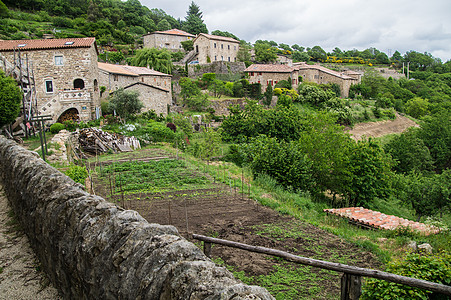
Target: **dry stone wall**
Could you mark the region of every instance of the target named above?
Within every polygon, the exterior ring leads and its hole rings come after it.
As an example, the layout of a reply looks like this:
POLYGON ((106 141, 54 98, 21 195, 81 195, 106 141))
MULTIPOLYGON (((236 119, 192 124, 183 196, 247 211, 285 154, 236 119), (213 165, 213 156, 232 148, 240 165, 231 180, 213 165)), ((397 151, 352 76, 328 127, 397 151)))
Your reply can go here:
POLYGON ((10 202, 42 265, 54 284, 66 299, 274 299, 264 288, 244 285, 234 278, 232 274, 225 269, 214 265, 197 247, 180 236, 174 227, 148 223, 136 211, 124 210, 106 201, 100 197, 88 194, 81 186, 43 161, 31 152, 0 136, 0 179, 10 202))

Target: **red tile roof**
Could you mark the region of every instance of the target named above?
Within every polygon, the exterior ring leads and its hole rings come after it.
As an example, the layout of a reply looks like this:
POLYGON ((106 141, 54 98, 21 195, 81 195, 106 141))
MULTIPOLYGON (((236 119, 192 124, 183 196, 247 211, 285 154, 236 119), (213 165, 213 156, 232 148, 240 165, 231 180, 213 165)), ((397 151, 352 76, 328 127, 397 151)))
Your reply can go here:
POLYGON ((99 69, 110 73, 131 76, 149 75, 160 76, 171 76, 171 75, 160 72, 144 67, 129 66, 123 65, 118 65, 106 63, 102 63, 100 62, 99 61, 98 66, 99 69))
POLYGON ((425 234, 436 233, 440 230, 439 228, 421 223, 412 221, 402 218, 397 217, 392 215, 387 215, 377 211, 374 211, 360 207, 348 207, 350 208, 330 209, 324 209, 325 212, 349 219, 350 221, 358 223, 362 225, 379 229, 393 230, 400 226, 405 227, 410 227, 411 229, 419 231, 425 234))
POLYGON ((200 36, 204 36, 208 38, 209 39, 223 41, 231 42, 236 43, 241 43, 235 39, 229 37, 225 37, 221 36, 213 35, 202 33, 200 33, 197 37, 196 39, 200 37, 200 36))
POLYGON ((355 78, 343 74, 332 70, 322 66, 318 65, 309 65, 305 63, 294 63, 293 66, 296 70, 306 70, 311 69, 320 71, 343 79, 355 80, 355 78))
POLYGON ((77 38, 55 39, 26 40, 0 40, 0 51, 11 51, 19 49, 22 51, 33 50, 57 49, 70 48, 88 48, 92 46, 95 42, 95 38, 92 37, 88 38, 77 38))
POLYGON ((149 34, 163 34, 174 35, 185 36, 195 38, 196 36, 181 30, 177 29, 169 29, 171 30, 161 31, 156 31, 149 34))
POLYGON ((291 67, 284 64, 253 64, 244 70, 244 72, 252 72, 273 73, 290 73, 294 71, 294 68, 291 67))

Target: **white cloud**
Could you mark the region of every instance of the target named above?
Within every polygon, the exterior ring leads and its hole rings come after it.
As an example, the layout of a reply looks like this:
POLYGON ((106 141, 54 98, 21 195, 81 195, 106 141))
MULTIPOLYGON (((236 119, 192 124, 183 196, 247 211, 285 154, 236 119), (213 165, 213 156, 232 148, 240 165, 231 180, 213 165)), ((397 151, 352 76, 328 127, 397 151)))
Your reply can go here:
MULTIPOLYGON (((318 45, 329 51, 336 47, 345 50, 356 48, 360 50, 373 47, 385 52, 398 50, 402 53, 411 50, 422 52, 428 52, 444 61, 451 59, 451 1, 447 0, 389 0, 369 1, 347 0, 258 0, 240 1, 236 0, 222 1, 198 0, 194 3, 200 6, 205 23, 210 31, 217 30, 228 31, 249 42, 254 42, 259 39, 270 40, 291 45, 295 43, 305 47, 311 47, 318 45)), ((152 8, 160 8, 173 17, 183 19, 192 0, 141 0, 142 4, 152 8)))

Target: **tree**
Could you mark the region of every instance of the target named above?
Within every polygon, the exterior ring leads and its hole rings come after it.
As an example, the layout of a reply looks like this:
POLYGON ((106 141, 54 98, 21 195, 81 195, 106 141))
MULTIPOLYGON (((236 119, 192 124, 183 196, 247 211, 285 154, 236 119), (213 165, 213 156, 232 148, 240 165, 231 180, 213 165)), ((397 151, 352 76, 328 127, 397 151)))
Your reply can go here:
POLYGON ((192 1, 187 12, 187 15, 185 19, 185 23, 184 21, 181 29, 192 34, 196 35, 200 33, 208 33, 208 30, 202 19, 202 13, 200 10, 199 6, 197 5, 193 2, 192 1))
POLYGON ((377 63, 380 64, 389 64, 390 62, 389 58, 388 58, 387 54, 386 54, 382 52, 381 52, 377 54, 375 58, 377 63))
POLYGON ((251 52, 251 47, 245 43, 241 43, 243 44, 240 44, 239 49, 237 53, 237 60, 241 62, 249 63, 250 66, 251 55, 250 50, 251 52))
POLYGON ((398 64, 402 62, 403 59, 399 51, 396 50, 393 54, 391 58, 390 59, 392 63, 398 63, 398 64))
POLYGON ((182 41, 181 44, 183 48, 186 52, 190 52, 190 51, 194 50, 194 40, 188 40, 186 41, 182 41))
POLYGON ((392 168, 397 172, 406 174, 412 172, 420 173, 430 171, 433 169, 433 161, 429 150, 424 143, 418 136, 418 129, 412 128, 398 136, 396 136, 388 143, 384 147, 385 151, 392 156, 392 158, 398 163, 392 168))
POLYGON ((22 98, 22 94, 20 89, 15 81, 10 77, 5 76, 4 72, 0 70, 0 129, 4 126, 11 123, 19 116, 22 98))
POLYGON ((239 41, 239 38, 233 34, 229 32, 225 31, 215 30, 216 31, 212 31, 211 34, 214 35, 218 36, 229 37, 234 39, 238 41, 239 41))
POLYGON ((428 106, 429 108, 429 103, 427 99, 423 99, 419 97, 415 97, 415 98, 408 100, 406 104, 406 112, 410 115, 415 118, 420 118, 426 115, 429 111, 428 106))
POLYGON ((294 49, 300 51, 298 52, 302 52, 306 49, 304 47, 297 45, 299 44, 295 44, 291 46, 293 50, 294 49))
POLYGON ((327 54, 325 50, 324 50, 319 46, 315 46, 309 50, 308 53, 314 61, 325 61, 327 57, 327 54))
POLYGON ((268 84, 266 90, 264 94, 264 102, 263 102, 266 106, 270 106, 272 101, 273 93, 273 89, 271 84, 268 84))
POLYGON ((0 2, 0 17, 7 17, 9 15, 9 11, 6 5, 1 1, 0 2))
POLYGON ((370 140, 361 140, 356 143, 354 147, 351 147, 347 157, 349 161, 347 164, 343 182, 343 193, 352 206, 368 206, 377 197, 387 197, 390 193, 390 171, 392 163, 389 156, 388 157, 376 141, 370 140))
POLYGON ((148 48, 137 50, 136 55, 132 58, 131 63, 133 66, 147 67, 151 68, 155 70, 163 73, 170 74, 172 70, 172 61, 171 54, 168 50, 164 49, 148 48))
POLYGON ((270 43, 265 41, 257 41, 254 46, 255 53, 255 57, 256 61, 261 62, 267 63, 274 62, 277 60, 277 49, 273 47, 272 47, 270 43))
POLYGON ((139 113, 144 106, 139 97, 139 92, 135 91, 127 91, 122 88, 115 91, 110 101, 110 105, 116 112, 119 116, 125 120, 127 120, 130 116, 134 114, 139 113))
POLYGON ((296 62, 308 62, 310 59, 310 57, 306 52, 294 51, 292 55, 293 61, 296 62))
POLYGON ((170 24, 166 19, 162 19, 157 25, 157 30, 162 31, 170 30, 171 29, 171 25, 170 24))
POLYGON ((191 79, 187 77, 182 77, 179 82, 181 89, 180 96, 182 97, 183 101, 185 101, 191 97, 197 96, 201 94, 201 90, 194 80, 191 79))

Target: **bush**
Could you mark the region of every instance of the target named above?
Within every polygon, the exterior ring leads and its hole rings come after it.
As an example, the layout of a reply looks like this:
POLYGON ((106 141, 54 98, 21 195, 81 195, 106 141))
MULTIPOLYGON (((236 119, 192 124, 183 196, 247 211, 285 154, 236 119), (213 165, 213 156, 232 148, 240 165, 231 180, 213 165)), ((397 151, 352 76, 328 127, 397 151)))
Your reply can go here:
POLYGON ((61 130, 65 129, 65 125, 60 123, 55 123, 50 126, 50 131, 52 134, 56 134, 60 132, 61 130))
MULTIPOLYGON (((399 260, 389 263, 386 271, 396 274, 430 281, 447 285, 451 285, 451 254, 445 252, 432 255, 415 253, 411 253, 406 255, 404 260, 399 260)), ((376 279, 369 279, 364 287, 364 292, 361 299, 447 299, 447 296, 420 289, 376 279)))
POLYGON ((75 165, 70 165, 70 167, 64 173, 76 182, 84 185, 85 184, 85 180, 88 175, 88 174, 87 170, 83 167, 75 165))

